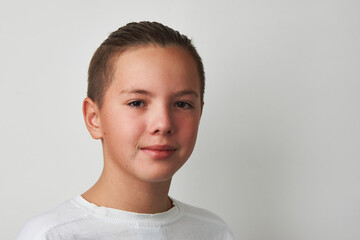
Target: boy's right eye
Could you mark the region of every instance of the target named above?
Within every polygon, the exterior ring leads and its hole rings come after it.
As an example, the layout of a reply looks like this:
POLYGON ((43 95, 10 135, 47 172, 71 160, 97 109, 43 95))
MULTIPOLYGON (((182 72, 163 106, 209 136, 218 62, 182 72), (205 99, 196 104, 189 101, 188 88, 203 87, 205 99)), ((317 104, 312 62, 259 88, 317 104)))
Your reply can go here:
POLYGON ((138 100, 134 100, 136 101, 132 101, 127 104, 129 106, 137 108, 142 107, 145 105, 144 101, 138 100))

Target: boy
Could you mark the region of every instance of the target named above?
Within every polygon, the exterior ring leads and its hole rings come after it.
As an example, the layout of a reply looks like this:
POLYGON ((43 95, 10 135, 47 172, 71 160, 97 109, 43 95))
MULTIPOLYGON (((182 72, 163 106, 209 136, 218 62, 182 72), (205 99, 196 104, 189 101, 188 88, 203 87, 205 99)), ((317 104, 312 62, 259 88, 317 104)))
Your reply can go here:
POLYGON ((100 239, 207 239, 233 239, 231 232, 218 217, 207 211, 190 206, 168 197, 168 193, 172 177, 190 156, 194 147, 203 106, 204 78, 203 64, 199 55, 189 39, 170 28, 155 22, 130 23, 114 32, 106 39, 96 51, 91 61, 88 74, 88 95, 83 104, 83 113, 86 126, 93 139, 101 139, 104 159, 104 169, 97 183, 86 192, 63 204, 55 209, 28 222, 19 233, 17 240, 100 239))

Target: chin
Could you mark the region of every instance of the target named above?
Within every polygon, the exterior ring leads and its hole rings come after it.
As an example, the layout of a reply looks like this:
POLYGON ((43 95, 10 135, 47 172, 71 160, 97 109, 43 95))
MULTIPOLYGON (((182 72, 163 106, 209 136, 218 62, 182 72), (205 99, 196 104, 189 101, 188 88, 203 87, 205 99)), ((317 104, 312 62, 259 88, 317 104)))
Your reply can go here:
POLYGON ((158 183, 171 181, 172 178, 176 172, 177 171, 158 171, 154 172, 148 172, 147 174, 143 174, 141 178, 143 181, 151 183, 158 183))
POLYGON ((138 178, 143 180, 147 182, 153 182, 151 183, 161 182, 165 182, 170 181, 177 171, 184 165, 186 161, 179 161, 179 159, 157 160, 150 159, 152 160, 144 162, 143 161, 143 165, 140 170, 139 168, 137 169, 141 171, 137 173, 138 178))

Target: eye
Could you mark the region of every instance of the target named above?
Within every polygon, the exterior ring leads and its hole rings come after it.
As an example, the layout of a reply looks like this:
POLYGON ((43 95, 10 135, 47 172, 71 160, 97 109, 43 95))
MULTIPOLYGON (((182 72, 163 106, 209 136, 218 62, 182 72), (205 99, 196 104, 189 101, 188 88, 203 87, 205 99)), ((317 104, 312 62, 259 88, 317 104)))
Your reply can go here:
POLYGON ((193 107, 193 105, 189 103, 181 101, 177 102, 175 104, 176 107, 184 109, 192 109, 193 107))
POLYGON ((134 100, 136 101, 132 101, 127 104, 128 106, 137 108, 142 107, 145 105, 144 101, 140 100, 134 100))

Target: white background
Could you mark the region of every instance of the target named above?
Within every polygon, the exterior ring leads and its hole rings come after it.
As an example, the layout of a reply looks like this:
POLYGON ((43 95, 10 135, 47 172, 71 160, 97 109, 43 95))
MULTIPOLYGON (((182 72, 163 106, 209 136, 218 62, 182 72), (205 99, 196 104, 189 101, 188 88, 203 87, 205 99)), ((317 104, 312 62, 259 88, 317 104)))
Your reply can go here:
POLYGON ((87 68, 92 54, 109 33, 130 21, 149 20, 159 21, 191 37, 204 61, 207 79, 204 111, 197 146, 190 160, 175 176, 170 194, 179 200, 209 209, 221 216, 231 227, 237 239, 266 240, 360 240, 360 2, 356 0, 308 0, 180 1, 69 1, 2 1, 0 5, 0 172, 0 239, 13 239, 21 226, 30 218, 54 207, 62 202, 86 191, 99 177, 102 167, 101 143, 93 140, 87 132, 82 120, 81 105, 86 93, 87 68))

